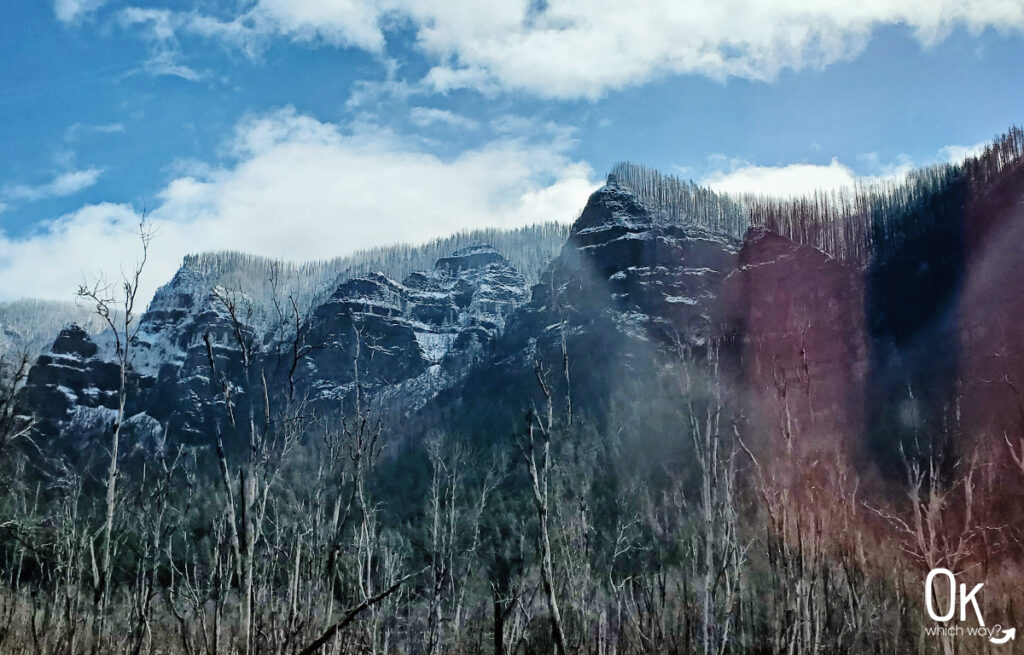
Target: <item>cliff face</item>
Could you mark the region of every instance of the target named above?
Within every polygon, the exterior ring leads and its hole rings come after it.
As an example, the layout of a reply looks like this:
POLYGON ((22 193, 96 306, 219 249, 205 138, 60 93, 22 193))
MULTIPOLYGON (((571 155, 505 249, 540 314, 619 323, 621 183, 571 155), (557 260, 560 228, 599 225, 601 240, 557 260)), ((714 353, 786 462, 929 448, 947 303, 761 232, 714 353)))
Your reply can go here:
POLYGON ((533 289, 531 301, 515 316, 507 340, 521 347, 533 339, 543 346, 560 340, 563 329, 573 338, 590 338, 630 348, 645 344, 644 348, 656 348, 669 341, 684 346, 704 346, 715 331, 714 309, 724 278, 734 269, 741 241, 698 228, 659 221, 627 190, 612 184, 594 193, 573 228, 565 247, 533 289))
POLYGON ((957 309, 959 318, 956 340, 961 362, 960 371, 963 382, 958 391, 962 395, 963 429, 972 442, 993 442, 1000 452, 1005 452, 1005 438, 1016 444, 1024 435, 1024 275, 1024 259, 1021 255, 1021 245, 1024 241, 1024 173, 1018 173, 966 207, 970 226, 966 240, 966 267, 957 309))
MULTIPOLYGON (((862 274, 817 250, 761 230, 740 239, 660 217, 638 201, 630 190, 613 182, 593 194, 562 250, 530 291, 521 275, 493 248, 480 244, 439 259, 433 270, 416 273, 399 282, 377 273, 344 281, 312 311, 300 328, 309 350, 294 373, 296 393, 324 411, 337 410, 359 392, 407 415, 431 403, 482 416, 498 405, 514 406, 534 394, 533 364, 539 360, 561 383, 571 385, 577 408, 600 415, 609 399, 626 381, 640 385, 682 352, 701 353, 713 345, 739 393, 730 400, 769 442, 819 444, 862 429, 867 355, 862 274)), ((212 386, 206 339, 218 370, 238 373, 241 359, 223 291, 209 288, 203 277, 184 267, 157 295, 141 322, 133 374, 136 393, 131 408, 198 441, 209 440, 210 426, 216 422, 219 389, 212 386)), ((104 370, 107 407, 116 390, 109 378, 117 369, 103 349, 76 332, 77 371, 65 381, 52 360, 70 347, 64 336, 34 374, 26 400, 36 404, 64 384, 74 391, 52 405, 48 421, 55 432, 67 424, 82 389, 100 384, 90 378, 104 370)), ((237 314, 267 369, 281 373, 273 358, 282 346, 260 332, 258 316, 237 314)))
POLYGON ((765 443, 799 452, 832 447, 864 428, 865 390, 868 367, 868 336, 864 328, 864 286, 861 272, 809 246, 802 245, 762 229, 750 229, 740 254, 737 268, 727 276, 718 310, 724 335, 734 337, 739 349, 739 386, 745 390, 746 413, 755 434, 761 435, 765 443))
POLYGON ((492 354, 469 371, 462 382, 440 396, 430 407, 439 414, 438 423, 465 422, 464 431, 476 435, 503 434, 523 421, 522 408, 541 401, 534 367, 539 364, 552 387, 556 403, 570 391, 572 412, 590 415, 598 426, 609 415, 611 399, 644 392, 645 385, 653 386, 660 367, 676 358, 680 350, 700 351, 707 348, 718 332, 715 312, 723 283, 735 266, 743 242, 739 239, 665 219, 647 209, 630 190, 612 181, 591 196, 562 250, 543 273, 528 302, 516 311, 492 347, 492 354))
MULTIPOLYGON (((711 351, 728 388, 728 407, 751 426, 751 445, 807 452, 840 452, 898 466, 899 445, 916 435, 950 433, 951 407, 957 411, 958 432, 999 436, 1023 429, 1020 370, 1024 370, 1024 310, 1017 291, 1024 279, 1017 246, 1024 238, 1019 179, 967 206, 964 225, 945 215, 934 232, 922 231, 872 257, 866 266, 842 260, 764 229, 749 229, 743 238, 702 227, 643 203, 632 189, 612 179, 591 197, 558 256, 546 266, 532 290, 505 257, 488 245, 471 246, 442 257, 431 270, 413 273, 400 282, 377 273, 342 281, 298 326, 308 352, 293 372, 285 372, 289 331, 271 330, 267 312, 228 312, 229 301, 246 308, 247 299, 213 287, 201 273, 185 267, 156 296, 141 322, 131 377, 131 413, 142 426, 164 425, 202 442, 222 411, 210 363, 236 380, 241 368, 238 332, 275 383, 290 375, 297 394, 323 412, 338 411, 358 393, 405 417, 420 415, 442 425, 454 415, 479 417, 478 434, 503 432, 537 394, 534 366, 539 361, 560 392, 569 387, 575 409, 600 418, 615 395, 644 393, 681 353, 704 355, 711 351)), ((42 416, 41 429, 52 436, 77 424, 94 426, 116 407, 117 373, 110 344, 71 326, 34 366, 23 394, 23 404, 42 416)), ((957 207, 958 197, 943 197, 942 207, 957 207)))
POLYGON ((349 280, 340 285, 327 301, 315 309, 305 328, 307 343, 317 345, 301 366, 300 387, 316 401, 342 401, 359 387, 363 393, 387 395, 393 403, 402 402, 406 411, 414 410, 463 375, 472 362, 486 352, 493 339, 502 331, 507 317, 528 298, 528 289, 523 276, 489 245, 468 246, 438 261, 433 271, 413 273, 400 283, 379 274, 349 280))
MULTIPOLYGON (((438 261, 435 270, 413 274, 400 283, 378 274, 348 280, 311 312, 300 328, 310 352, 294 373, 297 395, 334 410, 360 386, 362 392, 410 411, 420 407, 438 391, 454 383, 502 330, 507 316, 529 296, 525 279, 491 246, 479 245, 460 250, 438 261)), ((203 275, 185 266, 158 292, 140 321, 137 337, 132 341, 128 415, 149 434, 164 427, 194 443, 210 443, 217 420, 224 422, 219 374, 225 374, 233 385, 237 400, 244 403, 243 360, 246 356, 276 384, 285 374, 289 336, 274 323, 274 317, 242 295, 211 285, 203 275)), ((48 352, 38 359, 20 396, 23 408, 40 416, 40 433, 51 439, 75 429, 101 433, 109 424, 118 405, 119 368, 110 334, 93 338, 75 325, 62 331, 48 352)))
POLYGON ((88 423, 108 420, 118 407, 119 366, 98 357, 98 347, 80 326, 73 324, 61 331, 48 352, 39 356, 29 372, 21 396, 23 406, 32 410, 37 419, 39 432, 47 438, 56 438, 64 428, 76 421, 88 423))

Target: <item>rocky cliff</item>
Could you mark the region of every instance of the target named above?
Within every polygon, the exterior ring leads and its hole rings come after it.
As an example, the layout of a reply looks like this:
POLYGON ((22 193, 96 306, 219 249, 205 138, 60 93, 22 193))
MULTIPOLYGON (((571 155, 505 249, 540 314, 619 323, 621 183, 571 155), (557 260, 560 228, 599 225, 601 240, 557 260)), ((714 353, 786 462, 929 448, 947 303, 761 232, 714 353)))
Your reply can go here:
POLYGON ((359 388, 362 393, 382 394, 409 411, 417 408, 463 375, 472 362, 486 353, 492 341, 503 329, 508 316, 529 297, 525 278, 491 247, 483 244, 461 249, 441 259, 431 271, 413 273, 400 283, 378 274, 353 279, 342 283, 326 302, 316 308, 305 327, 306 342, 315 346, 303 363, 298 385, 315 401, 341 401, 359 388))
MULTIPOLYGON (((611 175, 607 184, 592 195, 560 252, 529 290, 523 275, 490 245, 472 245, 440 258, 431 270, 414 273, 399 281, 377 273, 341 281, 297 326, 306 352, 290 375, 297 394, 323 413, 341 409, 357 395, 437 428, 473 416, 468 431, 482 435, 503 432, 538 395, 534 369, 537 362, 577 410, 602 420, 615 397, 647 392, 655 378, 682 354, 712 356, 728 390, 730 410, 747 422, 762 447, 834 452, 891 460, 905 436, 943 429, 958 389, 965 385, 963 412, 977 429, 1005 431, 1019 422, 1017 363, 1021 362, 1019 302, 999 276, 1021 277, 1012 243, 1018 241, 1020 204, 993 199, 999 211, 974 203, 967 213, 989 218, 972 222, 981 232, 964 241, 955 186, 936 191, 943 212, 931 230, 921 230, 860 260, 845 260, 759 227, 739 232, 734 206, 720 199, 694 221, 683 211, 694 197, 664 212, 645 195, 611 175), (996 385, 1000 402, 989 401, 996 385)), ((294 331, 274 329, 272 313, 216 286, 186 265, 156 296, 142 320, 134 349, 131 413, 146 425, 167 425, 198 440, 207 439, 219 392, 210 376, 210 353, 218 371, 239 371, 239 333, 270 375, 281 375, 279 359, 294 331)), ((116 393, 116 371, 109 344, 74 327, 66 329, 34 368, 23 394, 24 404, 44 416, 43 429, 55 435, 84 414, 110 412, 116 393)), ((707 196, 712 193, 682 184, 678 192, 707 196)), ((1004 191, 1019 199, 1019 184, 1004 191)))
MULTIPOLYGON (((295 375, 297 393, 322 407, 335 408, 358 388, 369 396, 385 398, 408 411, 419 407, 440 390, 456 381, 487 349, 514 309, 528 298, 525 278, 491 247, 481 244, 464 248, 439 260, 433 270, 412 274, 400 283, 378 273, 345 281, 303 321, 300 330, 309 351, 295 375)), ((139 320, 137 336, 131 341, 128 414, 150 432, 163 426, 195 442, 207 442, 213 425, 219 419, 220 387, 210 365, 237 384, 237 394, 247 393, 241 381, 243 356, 257 362, 273 383, 280 374, 287 340, 294 337, 275 317, 271 308, 259 306, 241 293, 212 285, 207 277, 185 265, 157 294, 139 320)), ((117 407, 119 372, 114 344, 107 333, 94 338, 74 324, 61 332, 49 350, 34 365, 20 398, 24 409, 40 416, 39 433, 49 438, 75 430, 102 431, 117 407)))

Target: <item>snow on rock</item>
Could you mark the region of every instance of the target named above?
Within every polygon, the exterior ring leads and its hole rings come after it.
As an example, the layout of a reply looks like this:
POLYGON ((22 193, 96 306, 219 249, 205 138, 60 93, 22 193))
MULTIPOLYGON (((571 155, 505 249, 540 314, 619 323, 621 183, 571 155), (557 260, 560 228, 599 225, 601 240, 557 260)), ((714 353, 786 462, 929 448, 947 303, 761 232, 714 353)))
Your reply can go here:
POLYGON ((307 325, 307 341, 318 345, 303 369, 303 383, 317 399, 336 399, 340 387, 354 380, 358 370, 360 385, 367 389, 380 389, 387 397, 416 407, 453 382, 504 328, 507 317, 530 296, 524 277, 489 244, 473 244, 438 260, 433 270, 412 273, 399 283, 379 273, 352 279, 342 283, 326 302, 316 308, 307 325))

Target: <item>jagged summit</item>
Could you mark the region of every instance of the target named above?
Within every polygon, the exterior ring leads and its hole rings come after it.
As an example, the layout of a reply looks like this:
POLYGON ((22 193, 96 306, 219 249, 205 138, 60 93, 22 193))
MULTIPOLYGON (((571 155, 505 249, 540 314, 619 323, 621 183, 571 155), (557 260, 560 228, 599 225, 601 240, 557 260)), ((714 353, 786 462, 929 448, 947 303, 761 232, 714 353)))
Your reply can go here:
POLYGON ((604 189, 629 194, 645 208, 655 222, 699 227, 718 234, 742 238, 750 224, 749 212, 743 201, 698 185, 635 163, 623 162, 614 166, 610 172, 604 189))
MULTIPOLYGON (((636 229, 653 224, 653 216, 646 206, 639 200, 632 190, 615 182, 610 182, 593 193, 590 197, 583 211, 571 228, 571 235, 575 237, 584 234, 615 228, 636 229)), ((614 175, 609 178, 615 180, 614 175)))
MULTIPOLYGON (((493 377, 516 360, 529 372, 534 357, 557 362, 565 338, 576 353, 603 353, 602 360, 631 365, 666 344, 696 349, 723 337, 743 347, 756 364, 760 336, 772 336, 789 353, 791 337, 843 347, 848 369, 863 365, 859 336, 834 328, 843 317, 865 314, 856 299, 868 297, 878 323, 898 336, 924 329, 909 318, 946 312, 937 291, 923 311, 919 306, 931 288, 943 291, 964 264, 955 242, 968 180, 961 175, 981 163, 921 177, 904 201, 896 191, 878 199, 894 206, 877 208, 864 220, 881 230, 864 257, 857 255, 858 231, 834 217, 828 204, 758 205, 754 230, 740 201, 634 164, 617 165, 571 227, 562 226, 560 255, 533 278, 512 263, 537 260, 554 238, 544 230, 511 235, 512 250, 484 237, 441 240, 419 249, 396 250, 379 265, 318 290, 300 327, 311 353, 293 370, 295 383, 303 397, 336 405, 360 386, 411 413, 447 389, 455 389, 478 364, 491 361, 493 377), (813 330, 775 314, 788 305, 816 318, 813 330), (888 290, 911 278, 925 291, 898 297, 888 290), (916 264, 928 257, 930 277, 923 277, 916 264), (929 239, 920 238, 921 225, 932 226, 929 239), (864 261, 872 267, 864 279, 864 261)), ((225 255, 188 259, 172 280, 159 290, 141 322, 134 357, 137 409, 162 422, 183 415, 186 423, 202 419, 194 408, 213 403, 205 336, 210 335, 218 365, 233 361, 232 328, 213 289, 263 267, 266 262, 225 255)), ((57 407, 81 406, 89 388, 105 394, 108 387, 87 380, 113 361, 104 337, 70 331, 63 334, 30 382, 57 407), (64 384, 74 369, 82 384, 64 384)), ((262 357, 280 356, 282 338, 258 312, 244 316, 262 357)), ((1019 195, 1018 170, 1004 167, 1006 193, 1019 195)), ((988 196, 979 196, 966 214, 988 216, 988 196)), ((612 379, 616 374, 596 365, 592 380, 612 379)), ((994 233, 1004 224, 991 220, 981 224, 994 233)), ((237 295, 260 303, 259 293, 237 295)), ((838 393, 821 401, 838 403, 838 393)))
POLYGON ((678 220, 656 212, 639 198, 634 188, 613 172, 607 184, 593 193, 572 228, 569 240, 541 283, 535 287, 528 310, 536 315, 527 331, 536 331, 538 325, 550 325, 569 317, 583 330, 606 335, 613 332, 646 341, 676 338, 693 345, 703 345, 714 331, 714 303, 725 276, 734 268, 743 241, 727 233, 716 232, 681 216, 678 220))
POLYGON ((97 351, 97 347, 85 330, 76 323, 71 323, 59 333, 51 349, 53 355, 69 355, 84 358, 92 357, 97 351))
MULTIPOLYGON (((530 297, 525 277, 493 245, 477 241, 436 259, 433 267, 407 275, 400 282, 379 271, 344 280, 315 303, 301 327, 307 343, 316 347, 295 373, 300 392, 314 401, 328 401, 333 407, 355 389, 356 372, 352 362, 359 357, 359 383, 364 391, 386 395, 410 410, 421 406, 441 389, 454 383, 504 328, 507 318, 530 297)), ((270 376, 278 367, 274 360, 279 347, 272 317, 260 295, 225 288, 227 264, 216 268, 217 259, 188 257, 172 279, 160 288, 139 321, 138 337, 132 342, 132 414, 143 414, 201 440, 217 391, 211 387, 207 339, 219 370, 237 370, 240 353, 223 298, 229 296, 246 306, 239 315, 261 349, 257 354, 270 376)), ((112 341, 105 333, 93 336, 75 325, 65 328, 33 369, 23 398, 34 407, 46 405, 44 428, 53 437, 87 413, 92 425, 105 414, 118 387, 112 341)))
POLYGON ((342 282, 327 301, 317 308, 307 324, 309 342, 325 345, 310 355, 303 371, 302 381, 314 399, 335 400, 352 392, 356 374, 355 359, 359 357, 360 383, 365 389, 378 389, 400 398, 410 408, 419 407, 442 388, 452 384, 503 329, 508 316, 529 298, 527 280, 492 246, 478 242, 439 259, 432 270, 413 272, 400 282, 378 272, 342 282))

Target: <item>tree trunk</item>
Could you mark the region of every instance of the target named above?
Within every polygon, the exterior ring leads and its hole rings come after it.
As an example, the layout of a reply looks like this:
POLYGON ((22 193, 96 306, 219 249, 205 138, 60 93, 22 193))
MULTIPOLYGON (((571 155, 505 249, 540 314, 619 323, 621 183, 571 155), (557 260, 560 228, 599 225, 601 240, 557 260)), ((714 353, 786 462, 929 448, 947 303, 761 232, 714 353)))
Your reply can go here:
POLYGON ((504 609, 496 592, 493 598, 493 651, 494 655, 504 655, 504 609))
POLYGON ((554 588, 553 560, 547 523, 546 507, 542 514, 541 527, 542 551, 542 581, 548 604, 551 617, 553 638, 555 642, 557 655, 566 655, 567 651, 560 612, 554 588))

